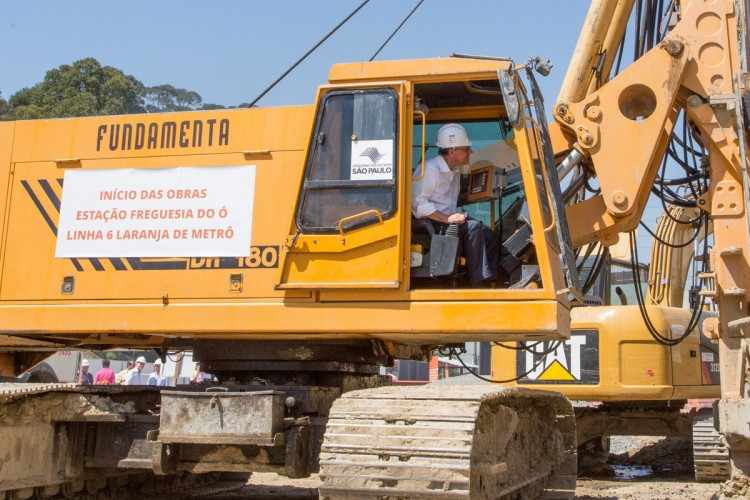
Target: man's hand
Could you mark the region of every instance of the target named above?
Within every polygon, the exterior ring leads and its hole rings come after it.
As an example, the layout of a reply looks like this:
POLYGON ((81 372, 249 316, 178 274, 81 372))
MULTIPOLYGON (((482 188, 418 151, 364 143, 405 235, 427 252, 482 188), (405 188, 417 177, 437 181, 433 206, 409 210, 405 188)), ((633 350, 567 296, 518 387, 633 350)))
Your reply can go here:
POLYGON ((466 214, 462 213, 455 213, 448 216, 447 221, 450 224, 461 224, 465 223, 466 219, 466 214))

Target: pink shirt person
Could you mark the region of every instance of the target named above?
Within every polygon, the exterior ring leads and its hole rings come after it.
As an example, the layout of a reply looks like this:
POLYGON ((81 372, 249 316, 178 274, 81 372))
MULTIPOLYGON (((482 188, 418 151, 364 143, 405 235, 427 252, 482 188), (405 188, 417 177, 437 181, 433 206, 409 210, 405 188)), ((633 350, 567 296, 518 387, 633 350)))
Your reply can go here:
POLYGON ((115 382, 115 374, 113 370, 109 367, 110 362, 107 358, 102 361, 102 368, 97 373, 95 377, 94 384, 99 385, 113 385, 115 382))

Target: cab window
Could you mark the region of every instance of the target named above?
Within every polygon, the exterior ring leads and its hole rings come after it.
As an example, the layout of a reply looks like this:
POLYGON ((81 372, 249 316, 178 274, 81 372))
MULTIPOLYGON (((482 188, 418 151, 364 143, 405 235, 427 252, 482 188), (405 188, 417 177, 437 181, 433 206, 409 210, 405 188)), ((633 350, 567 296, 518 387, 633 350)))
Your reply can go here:
POLYGON ((335 232, 343 218, 372 211, 372 216, 359 217, 351 222, 356 226, 367 225, 392 216, 396 208, 397 134, 397 95, 390 90, 336 92, 326 95, 319 109, 315 130, 309 150, 301 201, 297 219, 298 228, 305 232, 335 232))
MULTIPOLYGON (((619 305, 637 304, 632 268, 629 263, 613 262, 610 273, 611 276, 610 281, 610 300, 612 304, 619 305)), ((648 296, 648 271, 647 266, 642 264, 639 270, 638 274, 644 296, 648 296)))

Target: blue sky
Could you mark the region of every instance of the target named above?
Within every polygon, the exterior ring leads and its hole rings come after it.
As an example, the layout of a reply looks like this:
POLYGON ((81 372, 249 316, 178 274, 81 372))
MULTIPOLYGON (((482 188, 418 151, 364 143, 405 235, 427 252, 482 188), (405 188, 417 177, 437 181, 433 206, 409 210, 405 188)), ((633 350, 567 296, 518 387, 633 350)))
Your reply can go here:
MULTIPOLYGON (((34 1, 6 3, 0 24, 3 70, 0 87, 3 97, 41 80, 47 69, 88 56, 119 68, 150 85, 168 83, 198 91, 208 103, 235 104, 251 99, 358 4, 360 0, 246 2, 150 1, 107 2, 82 0, 73 2, 34 1)), ((588 5, 588 0, 528 0, 521 2, 506 0, 427 0, 378 58, 382 59, 443 56, 458 52, 512 57, 521 62, 534 55, 550 57, 556 65, 553 73, 544 83, 548 99, 554 100, 588 5)), ((367 60, 417 0, 372 0, 354 18, 261 102, 265 105, 311 102, 316 86, 324 81, 333 62, 367 60)))
MULTIPOLYGON (((249 101, 358 4, 361 0, 285 1, 148 1, 108 2, 85 0, 70 2, 40 1, 6 3, 0 23, 1 62, 0 91, 6 98, 18 90, 41 81, 48 69, 86 57, 94 57, 102 63, 122 69, 148 85, 167 83, 197 91, 206 102, 233 105, 249 101)), ((590 0, 427 0, 381 54, 378 59, 430 57, 462 53, 513 57, 518 63, 537 55, 550 58, 555 66, 551 75, 541 80, 548 110, 553 106, 590 0)), ((317 85, 324 83, 332 63, 368 59, 401 19, 416 4, 416 0, 373 0, 259 104, 263 105, 311 103, 317 85)), ((649 240, 641 229, 639 241, 641 260, 647 260, 649 240)), ((648 208, 645 219, 653 227, 660 209, 648 208)))

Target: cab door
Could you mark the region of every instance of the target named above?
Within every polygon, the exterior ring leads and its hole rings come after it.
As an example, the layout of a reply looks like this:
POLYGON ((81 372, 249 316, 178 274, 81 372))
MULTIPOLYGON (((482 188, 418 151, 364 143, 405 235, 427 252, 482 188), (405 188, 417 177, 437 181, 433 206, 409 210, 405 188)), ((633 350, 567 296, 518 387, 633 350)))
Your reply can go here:
POLYGON ((321 87, 318 94, 315 125, 306 156, 306 163, 293 223, 287 241, 279 289, 311 288, 315 289, 354 288, 391 289, 400 287, 403 276, 403 211, 409 207, 398 207, 407 162, 407 141, 399 131, 406 131, 408 84, 404 82, 385 82, 371 85, 338 85, 321 87))

